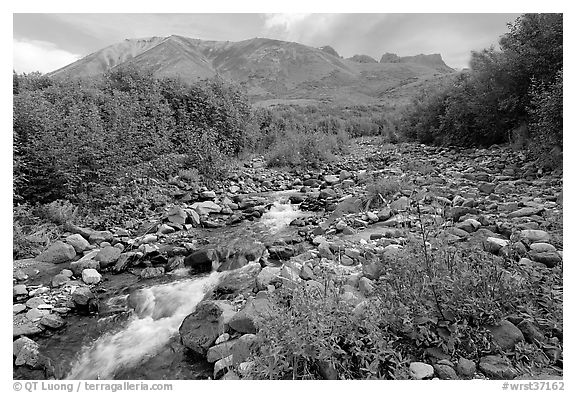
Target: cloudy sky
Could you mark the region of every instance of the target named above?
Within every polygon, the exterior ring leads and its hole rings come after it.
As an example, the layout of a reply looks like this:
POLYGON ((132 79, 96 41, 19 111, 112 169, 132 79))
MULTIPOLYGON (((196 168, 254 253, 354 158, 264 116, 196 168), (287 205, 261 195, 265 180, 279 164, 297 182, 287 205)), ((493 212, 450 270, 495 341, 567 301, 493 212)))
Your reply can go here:
POLYGON ((479 50, 494 44, 497 48, 498 37, 507 31, 507 23, 513 21, 519 14, 297 14, 96 14, 46 14, 14 13, 13 18, 13 67, 18 72, 50 72, 98 50, 127 38, 178 35, 202 39, 239 41, 256 37, 264 37, 298 42, 315 47, 330 45, 342 56, 349 57, 355 54, 367 54, 378 60, 384 52, 391 52, 402 56, 420 54, 441 53, 446 63, 451 67, 462 68, 467 66, 471 50, 479 50))

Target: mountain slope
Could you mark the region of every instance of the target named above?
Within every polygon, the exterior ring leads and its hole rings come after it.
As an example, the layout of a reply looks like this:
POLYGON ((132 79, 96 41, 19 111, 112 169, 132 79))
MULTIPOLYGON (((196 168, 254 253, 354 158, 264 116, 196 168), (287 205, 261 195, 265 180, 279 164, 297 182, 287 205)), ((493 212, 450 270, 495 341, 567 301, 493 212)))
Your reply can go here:
POLYGON ((262 38, 256 38, 238 42, 222 41, 208 41, 173 35, 168 37, 156 37, 141 39, 130 39, 104 48, 50 74, 53 78, 87 78, 96 77, 111 69, 132 66, 149 69, 158 77, 179 77, 185 81, 194 81, 219 76, 243 86, 254 102, 274 100, 308 100, 356 104, 375 103, 381 101, 388 91, 403 85, 436 77, 454 71, 443 63, 440 55, 420 55, 409 58, 391 57, 388 62, 364 61, 368 56, 360 55, 344 60, 332 49, 310 47, 298 43, 262 38))

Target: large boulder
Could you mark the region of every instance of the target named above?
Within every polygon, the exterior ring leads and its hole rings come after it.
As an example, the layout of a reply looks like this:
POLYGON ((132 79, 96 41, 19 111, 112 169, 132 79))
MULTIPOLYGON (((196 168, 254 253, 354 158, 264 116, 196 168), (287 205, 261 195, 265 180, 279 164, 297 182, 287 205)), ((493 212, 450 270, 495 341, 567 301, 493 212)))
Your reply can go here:
POLYGON ((208 350, 215 342, 218 337, 225 332, 227 326, 226 322, 234 312, 234 308, 230 303, 211 301, 203 301, 197 305, 196 309, 184 319, 179 329, 180 337, 183 345, 200 355, 205 356, 208 350))
POLYGON ((39 255, 36 260, 41 262, 56 263, 61 263, 68 262, 76 257, 76 252, 73 246, 65 243, 61 241, 56 241, 46 250, 39 255))
POLYGON ((221 278, 216 290, 225 293, 243 293, 252 292, 256 285, 256 278, 260 272, 261 268, 260 264, 256 262, 250 262, 250 263, 238 269, 227 271, 221 278))
POLYGON ((249 300, 246 304, 244 308, 233 316, 230 321, 230 327, 236 331, 243 333, 256 333, 258 329, 257 326, 259 321, 264 318, 269 318, 274 313, 272 304, 264 292, 260 292, 255 299, 249 300))

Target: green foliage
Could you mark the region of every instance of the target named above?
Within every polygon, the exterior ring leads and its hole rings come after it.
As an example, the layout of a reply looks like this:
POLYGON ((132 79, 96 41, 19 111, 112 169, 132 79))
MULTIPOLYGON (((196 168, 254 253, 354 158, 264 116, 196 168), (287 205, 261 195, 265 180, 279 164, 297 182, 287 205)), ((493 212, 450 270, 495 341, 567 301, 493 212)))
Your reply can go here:
POLYGON ((372 208, 377 208, 385 204, 398 192, 403 189, 407 189, 411 186, 405 180, 392 176, 393 177, 373 178, 371 179, 366 186, 366 194, 363 198, 363 205, 367 211, 372 208))
MULTIPOLYGON (((261 321, 261 325, 258 334, 259 348, 249 375, 249 379, 321 379, 320 368, 321 362, 327 362, 333 366, 341 379, 396 379, 402 376, 402 371, 406 369, 405 359, 393 349, 394 336, 380 326, 374 318, 359 318, 354 316, 351 307, 341 299, 339 287, 332 284, 325 287, 324 293, 310 292, 300 288, 289 290, 283 288, 274 293, 272 300, 275 306, 274 316, 261 321)), ((376 313, 376 308, 370 308, 371 312, 376 313)))
MULTIPOLYGON (((418 97, 397 123, 399 129, 405 138, 423 143, 465 146, 485 146, 512 141, 512 135, 525 124, 529 124, 530 137, 538 144, 544 140, 543 134, 550 135, 550 143, 561 146, 561 124, 562 102, 561 98, 562 78, 557 76, 562 70, 562 49, 563 23, 561 14, 525 14, 509 26, 510 31, 500 39, 501 52, 492 48, 473 53, 470 63, 471 71, 462 72, 451 86, 424 93, 418 97)), ((547 145, 546 150, 539 153, 542 158, 553 146, 547 145)))
POLYGON ((530 92, 531 101, 530 114, 531 121, 529 126, 533 142, 530 147, 531 152, 542 160, 545 166, 554 168, 560 166, 562 162, 563 130, 563 84, 562 82, 563 74, 562 70, 557 73, 556 78, 553 82, 549 83, 544 82, 534 83, 530 92))
MULTIPOLYGON (((238 154, 245 146, 247 129, 251 126, 251 112, 247 99, 236 87, 226 85, 220 80, 206 81, 192 86, 186 85, 177 80, 158 80, 152 77, 151 71, 120 67, 108 73, 101 80, 87 81, 71 80, 59 81, 40 75, 14 75, 14 202, 48 203, 57 199, 66 199, 94 210, 101 210, 117 204, 119 195, 132 195, 130 179, 145 178, 167 179, 181 170, 195 169, 208 184, 225 175, 230 157, 238 154), (186 159, 170 159, 176 156, 186 159)), ((141 203, 125 201, 127 211, 133 211, 141 203)))
POLYGON ((334 154, 345 151, 347 143, 347 136, 344 132, 337 135, 320 132, 296 132, 294 133, 287 133, 277 139, 270 149, 268 157, 267 165, 271 167, 292 167, 297 166, 318 168, 324 163, 333 160, 334 154))

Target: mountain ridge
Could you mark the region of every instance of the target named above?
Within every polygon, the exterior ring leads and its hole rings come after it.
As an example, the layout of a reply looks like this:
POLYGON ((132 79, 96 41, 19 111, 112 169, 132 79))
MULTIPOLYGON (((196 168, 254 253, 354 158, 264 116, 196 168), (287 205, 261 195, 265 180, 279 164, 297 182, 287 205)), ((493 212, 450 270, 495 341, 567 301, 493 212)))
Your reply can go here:
POLYGON ((131 66, 150 69, 156 77, 177 77, 188 82, 219 76, 244 87, 253 102, 283 99, 292 100, 312 100, 325 102, 376 103, 382 101, 383 94, 388 90, 414 82, 442 76, 455 71, 446 65, 439 54, 404 57, 390 57, 388 61, 377 61, 367 55, 357 55, 348 59, 343 58, 330 46, 315 48, 299 43, 258 37, 241 41, 211 41, 175 35, 164 37, 153 37, 129 39, 106 47, 53 72, 47 75, 56 78, 93 78, 113 69, 131 66))

